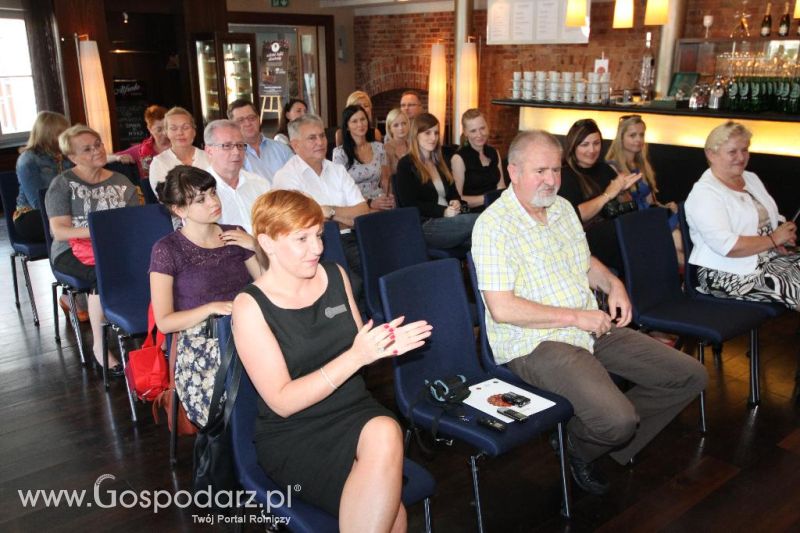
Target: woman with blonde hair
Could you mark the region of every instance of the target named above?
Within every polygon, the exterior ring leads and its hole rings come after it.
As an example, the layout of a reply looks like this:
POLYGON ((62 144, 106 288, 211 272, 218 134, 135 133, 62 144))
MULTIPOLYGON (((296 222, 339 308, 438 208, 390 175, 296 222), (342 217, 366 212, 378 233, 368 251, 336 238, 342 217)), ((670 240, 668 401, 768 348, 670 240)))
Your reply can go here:
MULTIPOLYGON (((51 254, 53 266, 58 271, 77 277, 93 288, 96 284, 96 278, 88 217, 91 212, 140 205, 137 189, 126 176, 106 169, 107 155, 99 134, 89 127, 78 124, 67 129, 59 137, 59 146, 63 154, 73 163, 74 167, 63 172, 53 179, 47 192, 45 201, 53 239, 51 254)), ((89 319, 93 335, 93 353, 98 364, 102 364, 102 344, 104 315, 98 294, 93 290, 88 299, 89 319)), ((109 355, 110 375, 120 378, 123 374, 122 365, 109 355)))
POLYGON ((251 212, 259 253, 266 256, 267 270, 234 299, 232 315, 233 338, 241 361, 259 396, 254 440, 260 466, 279 485, 291 484, 303 487, 299 497, 339 518, 340 531, 406 531, 406 512, 400 500, 403 457, 402 431, 391 412, 375 401, 366 388, 359 369, 382 358, 399 356, 423 345, 432 328, 424 320, 403 325, 403 316, 383 325, 363 324, 346 273, 334 262, 321 262, 323 210, 313 199, 297 191, 273 190, 257 199, 251 212))
POLYGON ((203 150, 196 148, 193 144, 196 134, 196 128, 194 117, 185 109, 181 107, 172 107, 164 116, 164 125, 166 129, 166 134, 171 146, 155 157, 152 161, 149 172, 149 181, 152 189, 157 194, 157 185, 165 180, 168 172, 173 168, 179 165, 187 165, 202 169, 206 169, 209 165, 208 158, 203 150))
MULTIPOLYGON (((365 91, 358 90, 351 93, 348 97, 346 102, 346 106, 358 105, 362 107, 366 113, 368 118, 370 128, 373 132, 374 138, 375 141, 382 142, 383 137, 379 129, 375 126, 375 122, 373 116, 373 108, 371 100, 369 96, 365 91)), ((344 139, 342 129, 337 129, 335 136, 335 142, 337 147, 342 145, 344 139)))
POLYGON ((31 129, 28 140, 16 162, 16 173, 19 184, 19 194, 16 201, 16 209, 13 215, 15 229, 22 239, 28 242, 45 242, 45 237, 39 203, 39 190, 47 188, 56 176, 74 165, 60 151, 58 141, 59 135, 69 127, 69 122, 63 114, 43 110, 38 115, 31 129))
POLYGON ((399 161, 396 178, 398 204, 404 207, 417 207, 421 215, 423 232, 427 245, 435 248, 446 248, 469 247, 473 225, 478 215, 473 213, 462 213, 462 200, 456 188, 454 179, 444 160, 442 153, 438 118, 429 113, 422 113, 416 117, 412 123, 410 135, 410 152, 399 161))
POLYGON ((641 173, 643 178, 634 184, 629 191, 639 210, 655 206, 667 208, 670 212, 669 223, 678 256, 679 264, 683 264, 683 246, 677 217, 678 205, 674 202, 660 203, 657 198, 658 190, 655 173, 650 162, 647 145, 645 138, 646 125, 640 115, 633 114, 620 117, 616 138, 612 142, 606 155, 607 162, 621 175, 627 175, 641 173))
POLYGON ((457 189, 463 200, 467 202, 469 206, 477 211, 483 209, 484 201, 484 195, 490 191, 505 188, 503 177, 502 165, 498 150, 488 145, 489 129, 483 113, 478 109, 473 108, 464 112, 461 119, 463 131, 462 136, 462 145, 451 159, 451 165, 457 189))
POLYGON ((387 113, 386 122, 386 134, 384 138, 384 145, 387 161, 387 165, 390 171, 390 175, 394 175, 397 171, 397 165, 400 159, 408 153, 410 148, 409 140, 410 122, 408 118, 400 108, 394 108, 387 113))
POLYGON ((800 253, 786 249, 796 245, 797 227, 795 221, 788 221, 778 211, 776 203, 756 174, 745 170, 749 161, 749 149, 752 133, 740 123, 729 121, 713 129, 705 142, 705 154, 710 166, 694 185, 685 203, 686 215, 694 248, 688 260, 698 267, 698 291, 719 297, 764 302, 780 303, 793 310, 800 310, 800 253))

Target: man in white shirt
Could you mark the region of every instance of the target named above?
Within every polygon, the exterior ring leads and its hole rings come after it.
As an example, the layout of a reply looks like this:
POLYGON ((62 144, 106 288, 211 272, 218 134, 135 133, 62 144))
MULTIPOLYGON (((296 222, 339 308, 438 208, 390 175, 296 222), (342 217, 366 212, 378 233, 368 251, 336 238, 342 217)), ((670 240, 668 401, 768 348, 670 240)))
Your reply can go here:
POLYGON ((209 172, 217 181, 217 193, 222 205, 222 215, 219 222, 225 224, 234 224, 243 227, 248 233, 252 233, 251 216, 251 207, 257 198, 270 190, 269 182, 260 176, 243 170, 244 154, 246 144, 238 125, 231 120, 215 120, 208 124, 204 131, 205 151, 209 161, 209 172))
POLYGON ((244 168, 248 171, 259 175, 267 179, 271 185, 275 172, 279 169, 291 158, 293 154, 290 148, 282 143, 266 138, 260 130, 261 122, 257 109, 251 101, 244 99, 237 99, 229 104, 228 111, 228 118, 237 124, 247 144, 244 163, 244 168))
POLYGON ((290 143, 296 154, 274 175, 273 189, 297 190, 307 194, 320 204, 326 219, 336 221, 341 229, 341 239, 350 270, 350 275, 354 293, 361 307, 360 296, 361 290, 361 264, 356 242, 352 232, 355 217, 371 212, 360 191, 345 167, 326 160, 327 142, 323 121, 316 115, 306 114, 290 122, 288 128, 290 143))

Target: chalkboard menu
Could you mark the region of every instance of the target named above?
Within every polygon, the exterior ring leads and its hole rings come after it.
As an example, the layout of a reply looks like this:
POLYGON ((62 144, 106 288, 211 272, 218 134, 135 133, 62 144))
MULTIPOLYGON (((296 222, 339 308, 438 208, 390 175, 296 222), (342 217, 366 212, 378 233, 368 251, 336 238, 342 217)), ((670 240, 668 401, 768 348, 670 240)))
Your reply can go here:
POLYGON ((114 92, 117 114, 117 124, 119 139, 119 146, 124 149, 143 140, 149 135, 144 120, 144 112, 147 106, 146 93, 143 82, 139 80, 124 80, 116 79, 114 83, 114 92))

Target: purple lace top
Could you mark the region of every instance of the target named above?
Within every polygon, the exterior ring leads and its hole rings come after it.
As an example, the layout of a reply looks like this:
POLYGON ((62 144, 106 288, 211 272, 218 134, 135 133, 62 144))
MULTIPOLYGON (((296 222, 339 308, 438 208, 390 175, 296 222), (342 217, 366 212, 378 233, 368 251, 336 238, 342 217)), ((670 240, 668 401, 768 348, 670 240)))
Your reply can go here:
MULTIPOLYGON (((232 301, 237 293, 252 280, 244 262, 255 253, 238 246, 226 246, 210 249, 199 247, 186 238, 181 232, 176 230, 158 241, 152 248, 149 272, 159 272, 173 277, 173 304, 175 311, 192 309, 213 301, 232 301)), ((219 225, 224 232, 239 227, 233 225, 219 225)))

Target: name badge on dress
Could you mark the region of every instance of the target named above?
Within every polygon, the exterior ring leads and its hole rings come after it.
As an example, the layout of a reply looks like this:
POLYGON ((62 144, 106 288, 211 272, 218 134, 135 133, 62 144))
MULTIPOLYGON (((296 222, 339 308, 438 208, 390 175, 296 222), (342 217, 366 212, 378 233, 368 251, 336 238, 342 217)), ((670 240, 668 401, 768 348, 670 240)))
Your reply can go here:
POLYGON ((346 312, 346 308, 345 304, 341 304, 334 307, 325 307, 324 313, 327 318, 331 319, 340 314, 346 312))

